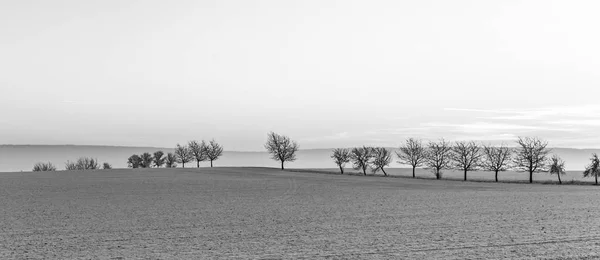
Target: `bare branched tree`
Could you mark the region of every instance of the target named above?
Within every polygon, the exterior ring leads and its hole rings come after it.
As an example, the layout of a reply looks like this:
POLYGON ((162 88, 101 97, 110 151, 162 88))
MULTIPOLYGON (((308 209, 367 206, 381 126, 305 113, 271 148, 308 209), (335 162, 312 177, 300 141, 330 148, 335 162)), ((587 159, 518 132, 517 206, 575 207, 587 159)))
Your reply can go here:
POLYGON ((458 141, 451 149, 452 151, 451 156, 453 163, 453 167, 464 172, 464 180, 467 181, 467 175, 468 171, 472 171, 476 170, 480 167, 481 163, 481 159, 483 155, 481 152, 481 148, 476 142, 472 141, 468 142, 462 141, 458 141))
POLYGON ((197 166, 199 169, 200 165, 200 162, 205 161, 208 159, 207 154, 207 146, 204 140, 200 142, 196 141, 190 141, 188 144, 189 149, 191 152, 195 161, 197 162, 197 166))
POLYGON ((512 153, 511 149, 502 144, 501 146, 495 147, 490 145, 484 146, 484 158, 482 161, 482 166, 484 170, 491 171, 495 172, 495 181, 498 182, 498 172, 508 170, 510 167, 510 161, 512 153))
POLYGON ((392 152, 389 150, 383 147, 376 147, 378 148, 373 148, 372 152, 373 156, 372 165, 372 169, 373 173, 376 173, 379 169, 383 172, 386 177, 388 175, 387 174, 384 169, 384 167, 389 166, 389 165, 392 161, 392 152))
POLYGON ((337 148, 332 150, 332 154, 331 157, 339 168, 340 168, 341 174, 344 174, 344 167, 346 163, 350 162, 350 149, 344 148, 337 148))
POLYGON ((514 163, 515 168, 520 171, 529 173, 529 182, 532 183, 533 181, 533 173, 539 172, 543 172, 547 171, 548 154, 550 153, 550 149, 547 148, 547 142, 534 137, 519 137, 517 141, 518 146, 515 153, 514 163))
POLYGON ((590 159, 591 161, 590 165, 588 165, 583 173, 584 178, 585 177, 594 177, 595 179, 595 184, 598 185, 598 178, 600 175, 600 159, 599 159, 597 154, 595 152, 590 159))
POLYGON ((213 167, 213 161, 217 160, 223 153, 223 147, 213 139, 209 143, 206 147, 206 155, 208 159, 210 162, 211 167, 213 167))
POLYGON ((428 167, 432 169, 436 177, 436 179, 440 179, 442 174, 442 170, 450 168, 451 160, 451 147, 449 143, 443 139, 439 140, 441 141, 435 142, 429 142, 428 147, 427 154, 427 158, 425 163, 428 167))
POLYGON ((166 158, 164 156, 164 152, 162 151, 155 151, 153 155, 153 162, 154 166, 158 168, 162 167, 165 163, 166 158))
POLYGON ((154 159, 152 155, 150 153, 146 152, 140 156, 141 160, 141 162, 140 167, 145 168, 150 168, 154 159))
POLYGON ((399 158, 399 163, 412 166, 412 173, 414 179, 415 177, 415 172, 416 168, 422 166, 426 159, 426 150, 422 143, 422 141, 414 138, 409 138, 404 145, 400 146, 399 151, 395 152, 399 158))
POLYGON ((139 168, 141 164, 142 160, 141 159, 138 155, 134 154, 128 158, 128 167, 131 168, 139 168))
POLYGON ((296 142, 291 140, 289 137, 270 132, 265 146, 266 150, 271 154, 271 159, 281 162, 281 169, 284 170, 284 163, 294 161, 296 160, 296 155, 295 155, 299 148, 296 142))
POLYGON ((168 168, 175 168, 177 165, 177 159, 176 155, 172 153, 168 153, 165 159, 165 166, 168 168))
POLYGON ((46 163, 44 163, 38 162, 40 163, 36 163, 33 168, 32 171, 36 172, 47 171, 56 171, 56 167, 51 163, 50 162, 46 163))
POLYGON ((178 163, 181 163, 183 168, 185 168, 185 164, 194 160, 194 155, 192 151, 189 147, 185 146, 182 146, 178 144, 175 150, 175 155, 178 163))
POLYGON ((371 147, 364 146, 362 147, 356 147, 352 149, 350 155, 350 159, 353 164, 353 168, 357 170, 362 170, 364 176, 365 174, 366 176, 366 170, 370 165, 372 163, 373 157, 373 148, 371 147))
POLYGON ((565 162, 558 156, 557 155, 553 155, 551 159, 550 164, 549 172, 552 176, 552 174, 556 174, 558 176, 559 184, 563 184, 562 183, 560 176, 566 174, 565 166, 565 162))

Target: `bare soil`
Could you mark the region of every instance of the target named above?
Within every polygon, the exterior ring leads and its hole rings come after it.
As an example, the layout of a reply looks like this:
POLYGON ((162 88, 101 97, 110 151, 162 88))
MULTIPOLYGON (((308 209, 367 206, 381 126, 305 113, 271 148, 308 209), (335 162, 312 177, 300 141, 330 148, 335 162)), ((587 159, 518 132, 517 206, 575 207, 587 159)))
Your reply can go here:
POLYGON ((0 217, 0 259, 212 259, 277 259, 284 258, 379 259, 402 258, 448 259, 551 258, 600 258, 600 187, 472 182, 399 178, 384 178, 282 171, 264 168, 204 168, 196 169, 111 170, 107 171, 32 173, 0 173, 0 217))

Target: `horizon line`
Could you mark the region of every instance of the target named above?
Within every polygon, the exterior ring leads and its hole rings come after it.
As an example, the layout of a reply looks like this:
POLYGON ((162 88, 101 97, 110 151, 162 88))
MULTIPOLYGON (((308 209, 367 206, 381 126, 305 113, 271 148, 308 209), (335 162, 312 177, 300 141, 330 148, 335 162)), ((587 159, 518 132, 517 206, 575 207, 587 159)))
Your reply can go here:
MULTIPOLYGON (((91 147, 103 147, 126 148, 143 148, 166 149, 175 149, 175 147, 171 148, 167 147, 149 146, 140 146, 118 145, 105 145, 83 144, 0 144, 0 147, 5 146, 68 146, 91 147)), ((548 149, 562 149, 585 150, 600 150, 600 148, 586 148, 564 147, 560 147, 556 146, 556 147, 549 146, 548 149)), ((351 146, 349 147, 338 147, 316 148, 310 148, 304 149, 300 148, 299 150, 329 150, 337 148, 352 148, 356 146, 351 146)), ((267 152, 263 150, 257 151, 259 150, 223 150, 226 152, 267 152)), ((384 147, 397 149, 399 147, 393 146, 382 146, 384 147)), ((513 147, 512 145, 507 147, 513 147)))

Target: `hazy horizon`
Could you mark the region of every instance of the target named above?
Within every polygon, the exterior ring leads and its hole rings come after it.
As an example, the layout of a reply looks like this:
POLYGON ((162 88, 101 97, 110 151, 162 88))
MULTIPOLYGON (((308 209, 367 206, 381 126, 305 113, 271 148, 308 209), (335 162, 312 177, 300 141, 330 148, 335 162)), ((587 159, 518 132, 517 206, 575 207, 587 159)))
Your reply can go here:
MULTIPOLYGON (((0 145, 0 172, 30 171, 35 163, 42 162, 51 162, 60 170, 64 169, 64 162, 69 161, 74 161, 83 156, 98 159, 101 163, 107 162, 117 168, 127 168, 127 158, 133 154, 140 154, 146 152, 152 153, 158 150, 165 152, 173 152, 174 148, 162 147, 138 147, 104 146, 52 145, 0 145)), ((270 155, 265 150, 259 151, 234 151, 226 149, 222 157, 215 161, 215 167, 227 166, 244 167, 280 167, 279 162, 272 160, 270 155)), ((336 166, 330 156, 332 150, 325 148, 317 149, 303 149, 299 150, 296 161, 286 163, 286 168, 335 168, 336 166)), ((588 165, 591 153, 600 153, 600 149, 588 149, 558 148, 554 147, 551 153, 561 156, 566 162, 566 169, 570 171, 582 170, 588 165)), ((399 164, 395 154, 389 167, 404 168, 409 166, 399 164)), ((209 162, 201 162, 202 167, 209 167, 209 162)), ((196 162, 190 162, 188 166, 196 166, 196 162)), ((352 167, 349 163, 346 167, 352 167)), ((388 147, 393 149, 397 147, 388 147)))
POLYGON ((600 83, 600 35, 593 33, 600 19, 596 12, 600 7, 598 1, 394 1, 390 0, 358 1, 315 0, 299 1, 260 0, 178 1, 119 1, 33 0, 29 1, 3 1, 0 5, 0 84, 0 144, 75 144, 169 147, 195 139, 217 139, 226 149, 244 151, 261 150, 268 131, 275 131, 297 140, 301 148, 346 147, 362 145, 396 146, 406 138, 489 141, 493 143, 512 142, 518 136, 537 136, 549 141, 550 147, 599 148, 600 106, 597 101, 600 83))

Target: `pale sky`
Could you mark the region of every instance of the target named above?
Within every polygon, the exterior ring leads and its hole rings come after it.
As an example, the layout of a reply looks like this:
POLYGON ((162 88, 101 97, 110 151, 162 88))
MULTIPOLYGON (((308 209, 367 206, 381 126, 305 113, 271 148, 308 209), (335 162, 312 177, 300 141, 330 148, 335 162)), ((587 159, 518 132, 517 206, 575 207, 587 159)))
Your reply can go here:
POLYGON ((268 131, 275 131, 297 140, 302 148, 324 148, 367 144, 396 146, 408 137, 456 140, 468 139, 510 143, 517 136, 537 136, 548 139, 552 147, 600 148, 600 22, 600 1, 484 1, 314 0, 292 1, 281 0, 155 1, 110 0, 96 1, 72 0, 0 0, 0 144, 80 144, 172 147, 193 139, 216 139, 228 150, 261 150, 268 131))

